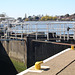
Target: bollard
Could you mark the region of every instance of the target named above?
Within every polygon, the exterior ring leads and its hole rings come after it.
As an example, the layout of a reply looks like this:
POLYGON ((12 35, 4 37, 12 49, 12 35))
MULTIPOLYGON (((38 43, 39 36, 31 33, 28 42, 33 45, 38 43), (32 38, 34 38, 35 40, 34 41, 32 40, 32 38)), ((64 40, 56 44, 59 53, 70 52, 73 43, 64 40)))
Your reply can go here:
POLYGON ((41 65, 43 62, 44 61, 40 61, 35 63, 35 68, 36 70, 40 70, 41 69, 41 65))
POLYGON ((74 50, 74 45, 71 45, 71 49, 74 50))

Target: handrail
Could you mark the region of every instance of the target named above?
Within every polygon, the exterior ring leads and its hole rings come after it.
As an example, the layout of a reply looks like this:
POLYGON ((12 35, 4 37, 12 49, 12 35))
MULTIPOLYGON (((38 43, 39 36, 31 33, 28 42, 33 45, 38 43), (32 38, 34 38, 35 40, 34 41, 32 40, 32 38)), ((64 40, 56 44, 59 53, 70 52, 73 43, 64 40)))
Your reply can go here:
MULTIPOLYGON (((61 38, 62 34, 64 34, 64 40, 65 40, 65 36, 67 34, 67 40, 69 40, 69 32, 72 32, 74 36, 75 37, 75 34, 74 34, 75 33, 74 26, 75 25, 75 22, 51 22, 51 21, 50 22, 48 21, 48 22, 44 22, 42 21, 42 22, 24 22, 24 23, 14 23, 14 22, 11 22, 12 27, 11 28, 9 27, 10 24, 8 23, 7 24, 3 24, 4 25, 4 27, 2 27, 3 29, 2 30, 5 31, 5 34, 3 35, 8 34, 10 31, 11 33, 14 32, 15 33, 15 37, 17 37, 17 34, 16 33, 21 33, 21 38, 23 36, 23 33, 27 33, 27 34, 31 32, 35 32, 36 33, 36 39, 38 39, 37 37, 38 37, 38 34, 39 32, 44 32, 45 35, 47 35, 47 40, 49 40, 49 33, 51 33, 52 31, 53 35, 55 34, 53 32, 56 32, 56 37, 57 37, 57 35, 60 35, 60 40, 62 37, 61 38), (70 30, 68 32, 67 29, 68 27, 70 27, 70 30), (7 30, 5 30, 6 28, 7 27, 7 30), (41 25, 43 25, 41 26, 41 25), (18 27, 20 27, 18 28, 18 27), (6 26, 7 25, 7 26, 6 26)), ((9 36, 9 35, 6 35, 9 36)), ((1 26, 1 24, 0 25, 1 26)), ((42 34, 41 34, 42 35, 42 34)), ((74 39, 75 39, 75 38, 74 39)))

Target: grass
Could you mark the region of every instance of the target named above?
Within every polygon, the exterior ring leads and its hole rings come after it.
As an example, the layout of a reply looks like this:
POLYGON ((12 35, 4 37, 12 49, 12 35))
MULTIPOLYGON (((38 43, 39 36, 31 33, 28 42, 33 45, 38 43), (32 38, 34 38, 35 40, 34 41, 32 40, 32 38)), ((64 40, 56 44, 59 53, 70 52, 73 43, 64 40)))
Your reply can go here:
POLYGON ((26 65, 24 65, 24 63, 11 58, 11 60, 18 73, 21 72, 26 69, 26 65))

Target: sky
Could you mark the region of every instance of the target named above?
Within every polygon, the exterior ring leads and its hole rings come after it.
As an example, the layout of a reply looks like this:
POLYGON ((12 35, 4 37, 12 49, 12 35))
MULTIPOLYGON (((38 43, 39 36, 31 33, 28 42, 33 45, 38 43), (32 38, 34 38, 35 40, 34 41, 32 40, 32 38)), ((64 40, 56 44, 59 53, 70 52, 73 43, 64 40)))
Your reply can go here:
POLYGON ((75 12, 75 0, 0 0, 0 14, 5 13, 9 16, 12 17, 16 18, 20 17, 24 18, 26 12, 27 16, 29 16, 36 15, 36 16, 40 14, 41 16, 43 13, 44 17, 46 15, 52 16, 61 15, 70 14, 74 14, 75 12))

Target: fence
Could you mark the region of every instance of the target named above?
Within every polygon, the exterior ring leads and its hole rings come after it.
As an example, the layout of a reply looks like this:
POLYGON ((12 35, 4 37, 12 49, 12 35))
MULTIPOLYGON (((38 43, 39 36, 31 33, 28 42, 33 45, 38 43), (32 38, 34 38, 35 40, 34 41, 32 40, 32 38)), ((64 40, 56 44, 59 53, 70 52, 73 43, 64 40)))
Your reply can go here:
POLYGON ((1 26, 0 30, 1 28, 4 33, 4 37, 6 37, 6 38, 10 36, 9 34, 11 33, 13 35, 12 33, 15 33, 15 37, 16 39, 19 34, 21 39, 23 38, 23 34, 27 35, 25 36, 31 35, 35 35, 36 37, 36 41, 38 39, 38 35, 43 35, 47 37, 47 40, 49 40, 49 33, 52 33, 53 37, 55 32, 56 34, 56 39, 58 35, 60 38, 61 39, 63 37, 65 41, 66 36, 68 41, 70 36, 71 37, 75 40, 75 22, 25 22, 23 23, 6 23, 0 24, 0 28, 1 26))

